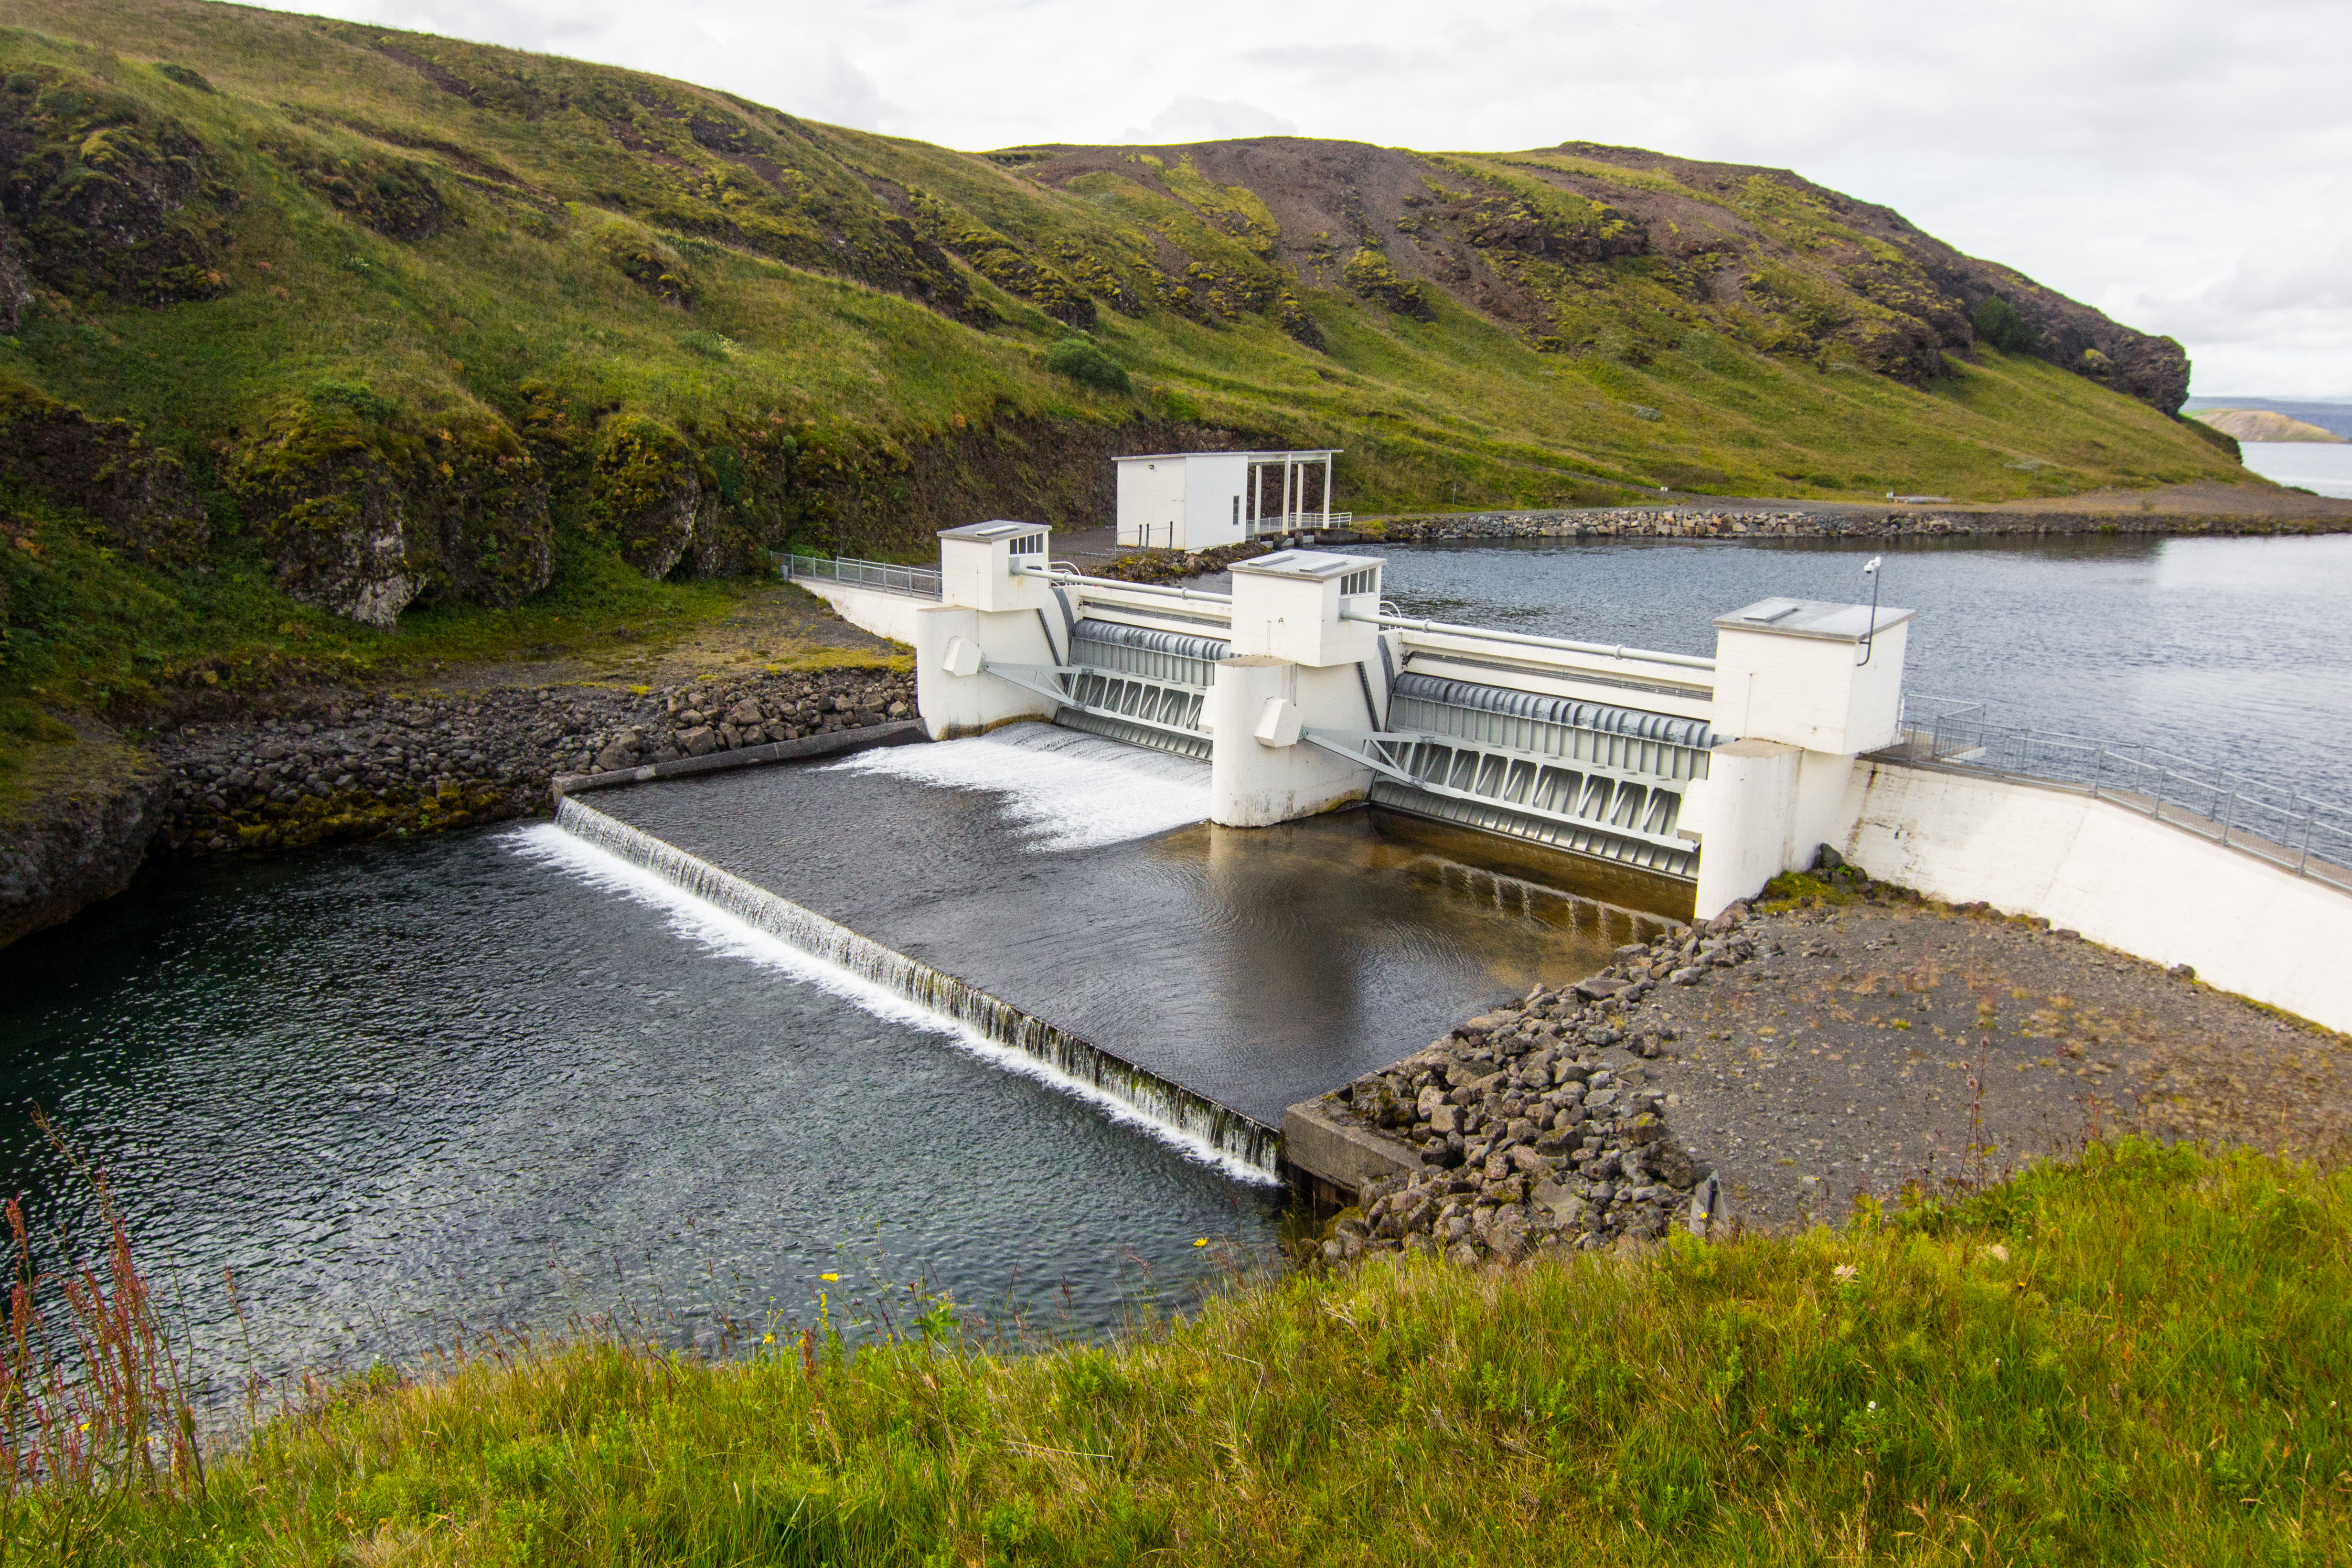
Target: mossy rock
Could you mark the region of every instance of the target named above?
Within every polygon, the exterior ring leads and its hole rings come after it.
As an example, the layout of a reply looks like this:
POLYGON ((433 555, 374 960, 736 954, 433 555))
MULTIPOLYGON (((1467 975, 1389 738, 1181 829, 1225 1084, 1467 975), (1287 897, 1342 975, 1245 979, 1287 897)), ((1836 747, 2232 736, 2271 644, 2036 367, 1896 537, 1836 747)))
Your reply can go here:
POLYGON ((227 289, 216 265, 221 214, 236 204, 236 193, 219 183, 213 155, 194 132, 91 78, 48 66, 11 73, 0 93, 0 149, 9 211, 25 252, 23 265, 32 278, 76 300, 152 306, 216 298, 227 289))
POLYGON ((184 569, 201 561, 210 538, 205 515, 185 470, 176 457, 148 444, 137 428, 121 420, 92 420, 78 408, 27 387, 0 382, 0 476, 41 493, 58 506, 80 511, 101 529, 109 542, 147 565, 184 569))
POLYGON ((463 601, 504 609, 519 604, 547 585, 553 567, 552 533, 547 490, 538 465, 514 429, 485 408, 471 407, 447 413, 425 436, 410 470, 409 561, 418 575, 418 599, 428 603, 463 601))
POLYGON ((705 496, 691 447, 675 429, 650 415, 625 411, 608 416, 600 426, 592 450, 590 510, 598 528, 616 544, 624 561, 653 580, 666 577, 688 550, 705 509, 705 496))
POLYGON ((394 239, 412 242, 428 238, 460 221, 425 164, 370 150, 339 152, 319 143, 280 138, 265 144, 264 150, 305 186, 373 230, 394 239))
POLYGON ((383 629, 391 628, 419 586, 409 565, 405 500, 381 430, 345 402, 316 395, 289 404, 231 447, 224 475, 251 522, 274 568, 278 585, 289 597, 383 629))
POLYGON ((691 308, 696 287, 688 265, 679 251, 640 225, 623 219, 613 219, 601 225, 592 236, 593 245, 610 264, 650 295, 683 308, 691 308))
POLYGON ((1421 285, 1400 278, 1384 254, 1367 246, 1355 250, 1341 271, 1346 286, 1356 294, 1379 303, 1393 313, 1423 321, 1434 321, 1435 312, 1421 285))

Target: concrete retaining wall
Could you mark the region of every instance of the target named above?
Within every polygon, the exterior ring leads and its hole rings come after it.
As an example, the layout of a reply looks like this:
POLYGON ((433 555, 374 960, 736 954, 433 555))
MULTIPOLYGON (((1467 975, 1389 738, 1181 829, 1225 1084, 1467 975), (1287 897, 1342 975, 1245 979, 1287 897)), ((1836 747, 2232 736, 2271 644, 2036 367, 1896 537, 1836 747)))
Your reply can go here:
POLYGON ((1844 853, 1872 876, 1955 903, 1984 902, 2006 913, 2038 915, 2101 944, 2165 965, 2189 964, 2201 980, 2336 1030, 2352 1031, 2352 897, 2107 801, 2054 788, 1955 771, 1862 761, 1853 772, 1855 821, 1844 853))
POLYGON ((806 579, 793 579, 796 583, 825 601, 847 622, 869 632, 912 646, 916 640, 916 614, 921 609, 936 606, 936 601, 866 588, 806 579))

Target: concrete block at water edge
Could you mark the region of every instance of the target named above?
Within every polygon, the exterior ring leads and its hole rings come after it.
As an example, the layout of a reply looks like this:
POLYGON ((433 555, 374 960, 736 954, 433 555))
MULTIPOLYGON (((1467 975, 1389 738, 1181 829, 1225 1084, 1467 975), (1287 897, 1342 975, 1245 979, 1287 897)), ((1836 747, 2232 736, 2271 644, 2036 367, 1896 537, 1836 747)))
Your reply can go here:
POLYGON ((1778 741, 1745 738, 1712 749, 1705 789, 1686 796, 1685 822, 1700 834, 1702 843, 1695 907, 1697 919, 1709 918, 1739 899, 1749 897, 1787 866, 1805 752, 1799 747, 1778 741))
POLYGON ((1282 1157, 1287 1164, 1353 1196, 1370 1182, 1398 1175, 1418 1175, 1423 1167, 1418 1153, 1411 1145, 1367 1125, 1351 1113, 1320 1099, 1292 1105, 1285 1113, 1282 1127, 1282 1157))
POLYGON ((915 619, 918 711, 928 734, 935 740, 981 733, 998 725, 1022 718, 1050 718, 1058 706, 1051 698, 986 673, 986 664, 1037 665, 1054 664, 1043 624, 1034 612, 985 612, 961 606, 943 605, 919 608, 915 619))

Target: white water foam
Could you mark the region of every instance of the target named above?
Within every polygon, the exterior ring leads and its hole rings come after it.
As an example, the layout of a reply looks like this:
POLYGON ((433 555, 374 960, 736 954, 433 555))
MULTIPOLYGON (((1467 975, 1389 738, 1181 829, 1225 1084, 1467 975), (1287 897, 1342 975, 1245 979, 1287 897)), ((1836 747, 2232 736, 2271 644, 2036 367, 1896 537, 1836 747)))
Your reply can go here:
POLYGON ((1042 724, 1020 724, 974 737, 930 745, 872 749, 829 766, 832 770, 862 772, 940 787, 999 793, 1007 822, 1026 836, 1026 848, 1053 851, 1085 850, 1153 835, 1208 820, 1210 800, 1208 763, 1042 724))
POLYGON ((998 1043, 956 1020, 924 1008, 839 966, 825 962, 717 907, 665 878, 554 825, 542 822, 500 835, 501 841, 516 852, 667 914, 673 932, 719 956, 746 959, 835 996, 877 1018, 935 1034, 994 1066, 1030 1077, 1104 1111, 1112 1122, 1140 1129, 1187 1156, 1238 1180, 1263 1186, 1280 1185, 1276 1176, 1215 1147, 1211 1142, 1145 1114, 1135 1107, 1020 1051, 998 1043))

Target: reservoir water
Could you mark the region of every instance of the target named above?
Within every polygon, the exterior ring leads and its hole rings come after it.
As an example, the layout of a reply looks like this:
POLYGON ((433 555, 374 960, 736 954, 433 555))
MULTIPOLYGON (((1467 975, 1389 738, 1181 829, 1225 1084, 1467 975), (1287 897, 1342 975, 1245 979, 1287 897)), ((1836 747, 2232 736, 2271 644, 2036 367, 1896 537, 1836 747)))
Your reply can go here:
POLYGON ((1990 702, 1995 721, 2148 745, 2352 806, 2352 643, 2340 630, 2352 598, 2352 536, 2261 538, 1909 539, 1885 546, 1803 539, 1731 546, 1670 541, 1461 543, 1389 551, 1383 591, 1409 615, 1695 653, 1713 653, 1712 617, 1769 596, 1867 602, 1864 562, 1883 554, 1883 601, 1918 610, 1909 633, 1906 688, 1914 693, 1990 702))
MULTIPOLYGON (((1271 1249, 1280 1216, 1266 1186, 1024 1071, 1021 1063, 543 823, 323 852, 250 865, 169 866, 73 924, 0 953, 0 1186, 30 1194, 37 1222, 70 1218, 65 1175, 26 1116, 37 1103, 109 1169, 149 1257, 218 1362, 236 1341, 220 1279, 233 1270, 264 1370, 409 1357, 467 1324, 553 1327, 574 1316, 644 1311, 675 1337, 714 1341, 719 1322, 872 1295, 866 1266, 1046 1333, 1098 1333, 1135 1309, 1176 1306, 1214 1276, 1216 1255, 1271 1249)), ((912 949, 993 953, 1001 986, 1050 991, 1136 1050, 1178 1048, 1184 1071, 1243 1074, 1273 1062, 1262 1104, 1392 1043, 1410 1050, 1463 1008, 1546 976, 1570 978, 1635 917, 1530 885, 1468 847, 1387 830, 1363 812, 1261 835, 1199 828, 1196 776, 1155 758, 1111 783, 1043 779, 1033 758, 919 747, 831 773, 822 812, 694 807, 693 786, 638 795, 628 810, 722 856, 772 855, 771 873, 912 949), (1235 998, 1287 984, 1301 1027, 1278 1040, 1233 1040, 1217 1021, 1235 998), (1154 946, 1187 942, 1198 960, 1188 989, 1154 946), (938 847, 954 834, 987 852, 957 859, 938 847), (927 878, 918 896, 894 897, 889 876, 927 878)), ((2352 656, 2335 630, 2352 588, 2352 539, 1910 543, 1886 551, 1886 601, 1916 607, 1910 686, 1992 700, 2017 719, 2219 757, 2352 799, 2352 656)), ((1658 544, 1448 546, 1389 552, 1388 591, 1410 613, 1701 653, 1711 616, 1767 595, 1866 596, 1856 548, 1658 544)))
POLYGON ((2241 444, 2244 466, 2279 484, 2306 489, 2322 496, 2352 499, 2352 443, 2249 443, 2241 444))

